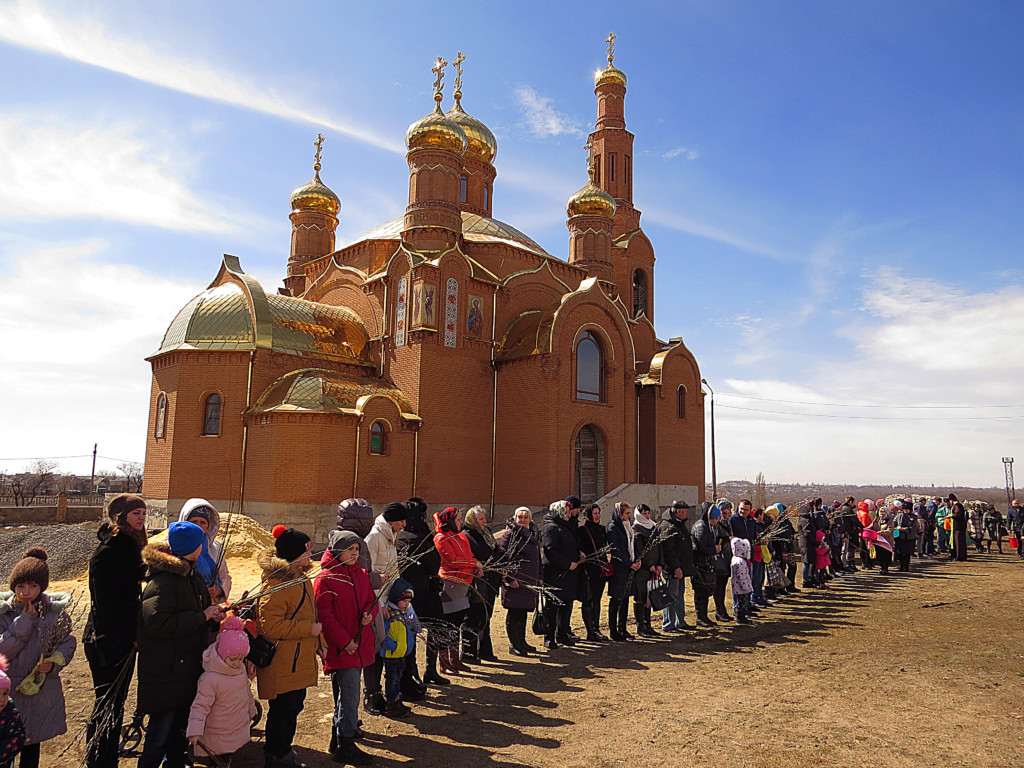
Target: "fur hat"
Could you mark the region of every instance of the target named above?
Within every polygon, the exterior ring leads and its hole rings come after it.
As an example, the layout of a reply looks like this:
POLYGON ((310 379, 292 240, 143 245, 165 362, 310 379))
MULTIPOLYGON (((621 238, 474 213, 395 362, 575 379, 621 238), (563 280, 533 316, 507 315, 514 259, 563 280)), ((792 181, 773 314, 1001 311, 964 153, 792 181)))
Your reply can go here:
POLYGON ((167 540, 172 554, 183 558, 189 555, 202 546, 206 538, 205 534, 199 526, 190 522, 174 521, 168 528, 167 540))
POLYGON ((0 654, 0 691, 5 691, 9 692, 12 688, 12 682, 10 678, 6 673, 8 666, 8 661, 6 657, 0 654))
POLYGON ((275 549, 277 556, 290 562, 300 559, 310 548, 313 543, 308 535, 294 528, 287 528, 283 525, 278 525, 273 528, 272 533, 275 539, 275 549))
POLYGON ((236 616, 230 616, 221 623, 220 631, 215 642, 218 655, 223 659, 236 655, 246 656, 249 652, 249 643, 248 636, 244 629, 244 622, 236 616))
POLYGON ((41 592, 45 592, 49 584, 50 576, 49 567, 47 563, 47 552, 43 549, 36 546, 26 551, 21 560, 16 563, 10 574, 9 585, 12 592, 18 584, 35 583, 40 587, 41 592))
POLYGON ((388 522, 405 521, 408 515, 408 512, 404 504, 400 502, 390 502, 385 508, 383 512, 383 519, 388 522))

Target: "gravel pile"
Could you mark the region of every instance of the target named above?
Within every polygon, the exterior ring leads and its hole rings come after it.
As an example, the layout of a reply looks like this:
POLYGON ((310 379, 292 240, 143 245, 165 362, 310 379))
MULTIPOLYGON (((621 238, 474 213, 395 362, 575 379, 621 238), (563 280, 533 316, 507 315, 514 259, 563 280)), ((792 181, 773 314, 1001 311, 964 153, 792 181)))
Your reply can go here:
POLYGON ((47 551, 51 580, 75 579, 84 575, 88 570, 89 561, 98 543, 95 529, 69 525, 49 525, 8 529, 0 532, 0 590, 8 589, 7 580, 11 570, 28 548, 38 545, 47 551))

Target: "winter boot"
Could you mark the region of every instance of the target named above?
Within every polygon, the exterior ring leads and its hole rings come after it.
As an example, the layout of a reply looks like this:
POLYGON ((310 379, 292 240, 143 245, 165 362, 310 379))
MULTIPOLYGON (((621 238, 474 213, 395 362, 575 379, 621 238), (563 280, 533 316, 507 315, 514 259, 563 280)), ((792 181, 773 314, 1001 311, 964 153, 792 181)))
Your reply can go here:
POLYGON ((450 684, 449 680, 441 676, 438 672, 438 650, 428 645, 426 656, 426 671, 423 677, 424 684, 429 685, 443 686, 450 684))
POLYGON ((625 641, 619 630, 617 619, 619 608, 620 600, 611 597, 609 602, 608 617, 610 639, 615 642, 625 641))
POLYGON ((344 738, 338 749, 332 753, 331 758, 333 761, 346 765, 358 766, 371 765, 374 757, 360 749, 353 738, 344 738))

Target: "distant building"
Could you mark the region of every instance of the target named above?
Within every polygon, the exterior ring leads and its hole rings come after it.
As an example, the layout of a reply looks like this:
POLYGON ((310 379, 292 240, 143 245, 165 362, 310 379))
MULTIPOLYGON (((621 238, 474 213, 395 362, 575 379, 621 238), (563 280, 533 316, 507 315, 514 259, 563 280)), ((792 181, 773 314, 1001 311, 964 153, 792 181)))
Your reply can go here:
POLYGON ((597 124, 590 136, 590 180, 567 201, 568 258, 557 258, 514 227, 493 218, 497 143, 489 128, 462 109, 460 57, 453 108, 441 111, 441 76, 435 82, 435 110, 408 129, 409 202, 405 214, 338 249, 334 241, 341 201, 321 180, 319 141, 313 180, 291 194, 292 236, 284 287, 270 295, 228 255, 208 288, 177 313, 151 363, 154 370, 143 493, 174 513, 189 496, 204 496, 225 507, 243 498, 245 512, 262 520, 332 526, 336 502, 354 495, 379 504, 417 494, 432 504, 494 504, 499 515, 521 504, 537 507, 572 493, 593 501, 624 483, 683 485, 694 501, 704 493, 703 397, 698 364, 681 339, 659 340, 654 329, 654 251, 633 205, 633 137, 625 125, 626 76, 611 63, 596 75, 597 124))

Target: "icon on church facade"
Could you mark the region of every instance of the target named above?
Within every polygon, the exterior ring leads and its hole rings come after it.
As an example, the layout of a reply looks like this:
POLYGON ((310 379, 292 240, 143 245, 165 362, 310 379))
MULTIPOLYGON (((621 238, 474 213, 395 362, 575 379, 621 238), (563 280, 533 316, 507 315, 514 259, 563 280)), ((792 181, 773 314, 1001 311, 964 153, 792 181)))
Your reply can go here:
POLYGON ((483 310, 484 300, 481 296, 468 295, 468 302, 467 321, 466 330, 469 335, 477 337, 483 337, 484 333, 484 323, 483 310))

